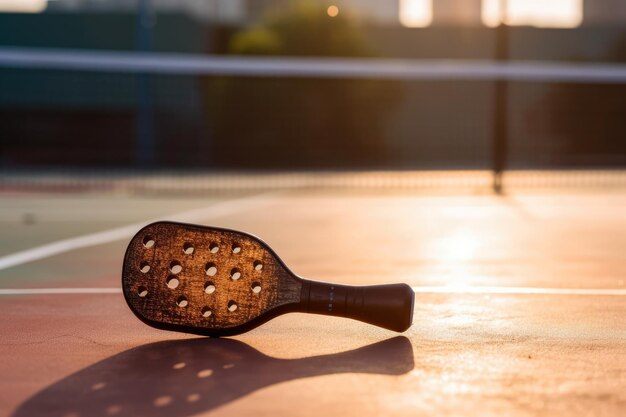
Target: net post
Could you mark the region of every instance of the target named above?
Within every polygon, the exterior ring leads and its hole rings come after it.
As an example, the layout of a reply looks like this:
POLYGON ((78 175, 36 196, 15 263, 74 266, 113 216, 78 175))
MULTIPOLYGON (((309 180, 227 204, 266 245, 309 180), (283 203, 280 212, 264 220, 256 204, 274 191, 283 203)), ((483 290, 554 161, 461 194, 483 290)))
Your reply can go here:
MULTIPOLYGON (((494 97, 493 132, 492 155, 493 179, 493 191, 497 194, 503 193, 503 173, 506 167, 508 148, 508 81, 504 78, 499 78, 495 80, 494 97)), ((504 63, 509 60, 510 30, 504 19, 506 15, 506 1, 502 1, 500 25, 496 28, 495 53, 496 62, 504 63)))
MULTIPOLYGON (((153 86, 153 75, 148 73, 140 72, 136 74, 137 88, 136 138, 135 151, 135 159, 140 167, 148 167, 154 164, 155 160, 155 148, 156 144, 155 137, 154 120, 153 97, 152 84, 153 86)), ((137 50, 140 52, 150 52, 152 49, 152 27, 155 22, 155 12, 152 4, 152 0, 139 0, 138 5, 136 26, 137 34, 137 50)))

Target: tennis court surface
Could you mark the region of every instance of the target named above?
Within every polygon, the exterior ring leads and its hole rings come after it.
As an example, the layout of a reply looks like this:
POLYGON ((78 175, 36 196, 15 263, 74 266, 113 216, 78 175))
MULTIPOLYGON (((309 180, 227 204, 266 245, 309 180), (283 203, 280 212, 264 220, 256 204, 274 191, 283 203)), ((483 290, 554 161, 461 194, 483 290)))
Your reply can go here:
POLYGON ((5 188, 0 199, 1 239, 0 354, 0 416, 255 416, 574 415, 623 416, 626 411, 626 187, 614 185, 605 187, 512 188, 500 197, 486 191, 430 191, 394 188, 329 188, 319 187, 207 192, 186 194, 116 192, 108 189, 67 192, 5 188), (284 315, 238 337, 214 339, 155 330, 141 323, 127 307, 119 288, 124 247, 141 224, 156 219, 169 219, 245 230, 266 240, 296 273, 307 278, 350 284, 407 282, 417 291, 413 326, 401 335, 351 320, 299 314, 284 315))
MULTIPOLYGON (((529 416, 626 416, 626 3, 619 0, 401 0, 397 1, 223 0, 0 0, 0 277, 0 417, 218 417, 529 416), (211 338, 157 330, 142 323, 129 309, 122 294, 121 275, 126 245, 143 226, 161 219, 240 230, 261 237, 297 275, 313 280, 352 285, 407 283, 415 290, 413 325, 402 335, 349 319, 289 313, 237 337, 211 338)), ((136 294, 152 302, 161 289, 193 319, 233 321, 254 309, 232 293, 249 287, 263 305, 273 287, 263 278, 236 288, 223 272, 203 288, 220 290, 202 306, 185 289, 206 295, 186 281, 167 280, 136 283, 136 294)), ((202 243, 187 237, 181 243, 210 277, 212 266, 246 282, 247 270, 233 258, 209 258, 214 236, 202 243)), ((214 238, 224 248, 249 257, 248 271, 269 278, 273 265, 239 241, 214 238)), ((174 258, 148 264, 143 251, 138 266, 152 278, 167 267, 193 269, 174 258)), ((325 310, 341 304, 341 291, 331 287, 327 299, 318 297, 325 310)), ((151 253, 163 254, 163 239, 151 253)))

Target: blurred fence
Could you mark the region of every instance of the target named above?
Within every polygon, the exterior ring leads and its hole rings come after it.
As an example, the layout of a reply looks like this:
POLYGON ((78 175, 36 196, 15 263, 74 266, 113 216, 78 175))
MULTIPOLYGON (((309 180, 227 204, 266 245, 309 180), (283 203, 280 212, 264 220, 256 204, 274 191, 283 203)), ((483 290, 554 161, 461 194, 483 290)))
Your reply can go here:
POLYGON ((619 167, 626 165, 626 68, 624 64, 474 61, 470 60, 420 60, 238 57, 172 54, 2 48, 0 52, 0 70, 4 168, 42 165, 134 168, 145 166, 222 169, 227 168, 249 169, 382 168, 390 169, 491 168, 494 142, 494 93, 497 82, 507 82, 507 168, 619 167), (141 102, 141 94, 148 94, 148 102, 141 102))
MULTIPOLYGON (((232 170, 274 173, 278 171, 419 170, 427 174, 425 183, 434 184, 432 170, 543 170, 550 169, 621 170, 626 168, 626 40, 622 27, 587 27, 557 31, 527 28, 507 28, 504 53, 497 48, 503 38, 501 29, 440 27, 410 31, 400 28, 367 27, 365 44, 377 46, 377 58, 331 51, 334 57, 300 56, 299 51, 281 56, 227 56, 237 28, 213 27, 179 16, 159 16, 159 26, 151 29, 152 45, 142 45, 141 25, 134 15, 51 15, 0 17, 0 61, 0 170, 6 180, 16 174, 74 172, 82 179, 90 169, 112 178, 140 172, 148 176, 157 171, 222 172, 232 170)), ((590 184, 602 177, 610 183, 621 176, 591 176, 590 184)), ((413 177, 400 184, 422 183, 413 177)))

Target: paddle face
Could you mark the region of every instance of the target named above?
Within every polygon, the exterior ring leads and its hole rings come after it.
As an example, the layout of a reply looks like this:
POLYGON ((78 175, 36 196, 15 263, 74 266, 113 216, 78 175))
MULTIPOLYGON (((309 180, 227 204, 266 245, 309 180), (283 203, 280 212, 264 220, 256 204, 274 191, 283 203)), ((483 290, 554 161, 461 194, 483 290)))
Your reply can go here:
POLYGON ((214 336, 237 334, 250 329, 286 311, 300 302, 302 282, 289 271, 283 263, 267 245, 256 237, 231 230, 169 222, 158 222, 147 226, 138 232, 129 244, 124 261, 122 277, 123 292, 127 302, 135 314, 144 322, 158 328, 214 336))

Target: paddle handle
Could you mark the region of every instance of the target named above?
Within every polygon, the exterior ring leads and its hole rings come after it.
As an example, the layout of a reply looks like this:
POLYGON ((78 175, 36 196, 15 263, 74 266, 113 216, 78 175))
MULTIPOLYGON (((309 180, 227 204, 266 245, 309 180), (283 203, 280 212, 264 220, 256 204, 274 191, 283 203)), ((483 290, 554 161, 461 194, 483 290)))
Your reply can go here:
POLYGON ((364 286, 351 286, 304 280, 302 288, 300 306, 300 311, 309 313, 313 313, 354 319, 394 331, 402 332, 408 329, 412 323, 414 299, 414 291, 406 284, 395 284, 364 286))

